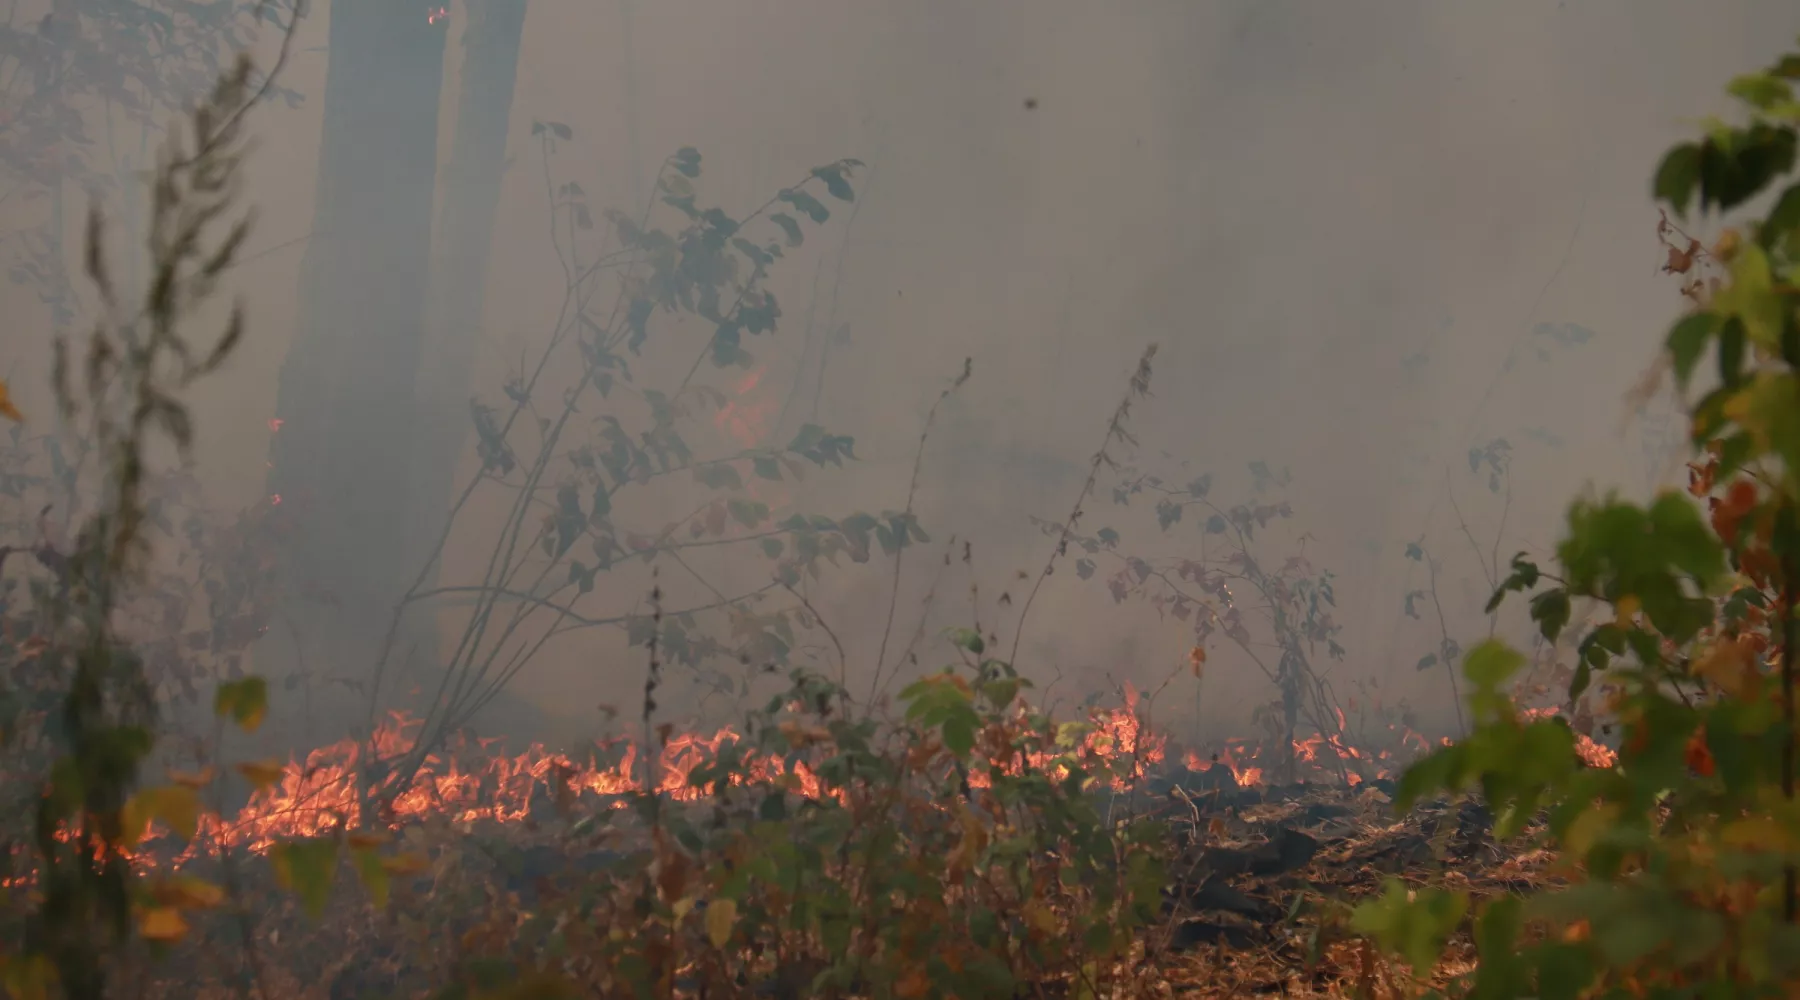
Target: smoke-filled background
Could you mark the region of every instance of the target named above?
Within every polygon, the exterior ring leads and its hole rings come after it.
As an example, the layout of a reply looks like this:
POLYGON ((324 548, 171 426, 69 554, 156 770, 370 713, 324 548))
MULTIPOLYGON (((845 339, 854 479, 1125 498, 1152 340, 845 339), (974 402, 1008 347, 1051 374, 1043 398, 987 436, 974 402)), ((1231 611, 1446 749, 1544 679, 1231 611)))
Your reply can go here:
MULTIPOLYGON (((866 694, 877 662, 901 677, 951 660, 943 628, 978 624, 1009 655, 1025 602, 1057 541, 1031 518, 1062 523, 1077 502, 1096 453, 1177 486, 1209 472, 1218 504, 1287 501, 1293 514, 1257 538, 1272 566, 1297 555, 1332 574, 1341 659, 1316 654, 1340 695, 1373 683, 1444 731, 1452 724, 1448 674, 1416 667, 1449 636, 1526 635, 1515 608, 1491 625, 1482 611, 1496 563, 1553 545, 1567 499, 1589 485, 1643 495, 1679 470, 1668 398, 1626 403, 1681 302, 1655 241, 1649 176, 1662 150, 1724 104, 1719 82, 1774 55, 1800 31, 1800 12, 1774 0, 1329 4, 1286 2, 814 2, 364 0, 369 11, 316 2, 303 17, 274 97, 251 116, 254 230, 228 280, 247 303, 248 336, 226 375, 196 390, 196 477, 219 509, 251 507, 315 486, 289 551, 296 595, 255 649, 256 666, 368 682, 392 610, 453 499, 480 469, 468 398, 505 414, 507 386, 563 337, 532 404, 554 418, 582 363, 565 293, 570 274, 619 249, 606 210, 675 232, 688 224, 659 178, 740 219, 820 166, 854 157, 852 202, 812 185, 828 219, 776 202, 805 229, 798 247, 764 221, 754 240, 784 245, 766 281, 781 309, 776 331, 743 336, 746 364, 713 365, 709 321, 659 309, 639 353, 620 350, 643 388, 716 387, 685 421, 697 459, 787 445, 808 424, 854 439, 854 460, 746 482, 733 496, 833 518, 912 507, 930 540, 858 563, 846 554, 791 589, 767 586, 773 561, 759 537, 639 561, 622 556, 579 597, 592 620, 649 614, 652 585, 671 613, 763 588, 757 614, 809 604, 831 629, 801 628, 783 662, 843 673, 866 694), (1131 402, 1127 441, 1107 434, 1141 353, 1154 342, 1151 395, 1131 402), (915 474, 927 416, 969 358, 973 374, 938 407, 915 474), (685 146, 703 157, 693 180, 666 165, 685 146), (455 473, 433 478, 430 456, 449 448, 455 473)), ((1189 669, 1196 622, 1108 592, 1125 554, 1162 561, 1218 544, 1201 511, 1159 530, 1153 489, 1114 503, 1122 474, 1103 461, 1077 529, 1120 533, 1085 579, 1073 545, 1033 600, 1017 667, 1066 703, 1163 685, 1158 721, 1205 738, 1243 728, 1272 690, 1245 650, 1211 634, 1203 682, 1189 669)), ((51 334, 88 323, 79 236, 91 192, 121 240, 145 212, 140 179, 163 135, 131 124, 130 91, 91 67, 92 93, 68 95, 80 139, 21 132, 54 89, 14 87, 0 116, 19 198, 0 197, 16 281, 5 290, 0 366, 22 411, 48 421, 51 334), (59 260, 69 297, 46 299, 59 260)), ((532 643, 486 636, 519 671, 483 712, 488 729, 550 739, 589 735, 641 700, 647 652, 621 629, 598 624, 532 643)), ((457 514, 436 577, 446 594, 414 605, 383 681, 395 697, 429 694, 468 626, 457 582, 480 579, 517 495, 494 483, 457 514)), ((642 535, 706 540, 712 487, 670 474, 621 499, 610 516, 642 535)), ((23 0, 10 10, 13 80, 73 53, 57 27, 93 15, 86 0, 23 0)), ((598 437, 602 415, 650 429, 642 391, 585 396, 563 451, 598 437)), ((170 108, 210 78, 169 68, 160 26, 146 24, 143 54, 118 72, 159 74, 170 108)), ((745 687, 669 682, 664 715, 729 714, 745 687)), ((547 474, 522 536, 528 551, 574 471, 566 461, 547 474)), ((590 313, 609 333, 628 328, 613 284, 596 294, 590 313)), ((309 738, 340 736, 361 714, 342 705, 310 721, 309 738)), ((278 25, 249 34, 265 67, 277 55, 278 25)), ((720 617, 708 624, 730 675, 734 632, 720 617)))

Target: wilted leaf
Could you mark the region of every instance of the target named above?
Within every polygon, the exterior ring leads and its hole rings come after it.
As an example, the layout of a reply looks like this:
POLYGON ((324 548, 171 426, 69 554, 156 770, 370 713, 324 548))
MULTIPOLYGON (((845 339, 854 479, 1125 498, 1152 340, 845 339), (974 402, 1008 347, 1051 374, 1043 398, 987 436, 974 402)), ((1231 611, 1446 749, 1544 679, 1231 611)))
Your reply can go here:
POLYGON ((4 380, 0 380, 0 416, 4 416, 14 422, 23 423, 24 417, 10 399, 10 394, 7 384, 4 380))
POLYGON ((210 784, 216 775, 215 769, 207 767, 198 772, 186 772, 170 770, 169 775, 170 779, 173 783, 198 790, 210 784))
POLYGON ((261 791, 279 782, 285 770, 284 765, 278 760, 271 758, 258 761, 250 761, 237 764, 235 769, 249 781, 257 791, 261 791))

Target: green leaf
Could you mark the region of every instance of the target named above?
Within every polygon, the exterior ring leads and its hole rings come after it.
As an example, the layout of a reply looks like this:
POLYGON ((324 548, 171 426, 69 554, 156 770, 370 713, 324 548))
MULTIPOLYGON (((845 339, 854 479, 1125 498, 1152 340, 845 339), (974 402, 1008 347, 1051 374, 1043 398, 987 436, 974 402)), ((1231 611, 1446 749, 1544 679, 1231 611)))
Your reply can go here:
POLYGON ((1382 896, 1358 906, 1352 913, 1351 925, 1354 930, 1375 937, 1384 947, 1400 953, 1411 966, 1415 978, 1423 980, 1431 975, 1450 935, 1460 923, 1469 906, 1468 895, 1432 888, 1410 890, 1397 879, 1388 879, 1382 896))
POLYGON ((1464 673, 1480 690, 1495 691, 1525 664, 1525 658, 1501 640, 1489 639, 1470 650, 1464 660, 1464 673))
POLYGON ((710 489, 725 490, 741 489, 744 484, 740 475, 729 463, 721 462, 694 466, 695 479, 702 485, 710 489))
POLYGON ((746 528, 755 528, 768 519, 770 512, 767 504, 734 496, 727 501, 727 509, 733 519, 746 528))
POLYGON ((338 845, 336 839, 318 838, 283 842, 271 849, 269 856, 279 884, 300 896, 303 905, 310 915, 316 918, 322 913, 328 898, 335 871, 338 845))
POLYGON ((781 481, 781 472, 779 463, 775 457, 770 455, 758 455, 753 460, 753 468, 756 475, 766 480, 781 481))
POLYGON ((783 540, 779 538, 771 537, 762 539, 760 545, 766 556, 772 559, 780 557, 785 547, 783 540))
POLYGON ((977 630, 970 628, 958 628, 953 631, 951 636, 953 644, 972 653, 979 655, 985 650, 985 642, 977 630))
POLYGON ((803 232, 799 223, 794 217, 786 213, 779 212, 771 214, 770 219, 783 230, 789 247, 797 247, 803 244, 803 232))
POLYGON ((824 182, 830 195, 841 201, 850 202, 854 201, 854 192, 846 177, 846 166, 840 163, 821 167, 815 167, 811 172, 813 176, 818 178, 824 182))
POLYGON ((779 199, 805 214, 816 224, 822 224, 830 218, 830 210, 809 193, 796 188, 782 191, 779 195, 779 199))
POLYGON ((1572 611, 1570 595, 1566 589, 1556 588, 1535 596, 1530 602, 1531 617, 1538 622, 1541 634, 1553 644, 1570 619, 1572 611))
POLYGON ((1579 946, 1559 943, 1552 943, 1540 947, 1535 956, 1541 1000, 1576 1000, 1588 990, 1597 971, 1590 953, 1579 946))
POLYGON ((1702 205, 1728 211, 1756 197, 1777 177, 1793 169, 1796 147, 1793 129, 1758 123, 1745 129, 1715 133, 1702 145, 1700 169, 1702 205))
POLYGON ((1800 183, 1788 186, 1763 221, 1758 233, 1760 244, 1767 249, 1774 249, 1780 241, 1800 232, 1800 183))
POLYGON ((228 717, 245 732, 254 732, 264 719, 267 709, 267 685, 264 678, 253 675, 220 684, 215 693, 214 710, 217 716, 228 717))
POLYGON ((1653 198, 1669 203, 1678 218, 1684 216, 1694 189, 1700 179, 1701 149, 1697 144, 1687 143, 1675 147, 1666 154, 1656 173, 1653 185, 1653 198))
POLYGON ((1760 110, 1767 110, 1779 104, 1792 102, 1794 97, 1792 87, 1785 81, 1766 73, 1754 73, 1739 76, 1730 82, 1727 88, 1728 93, 1760 110))
POLYGON ((1712 338, 1721 326, 1720 318, 1715 313, 1702 311, 1688 315, 1678 322, 1671 331, 1666 342, 1679 386, 1685 390, 1695 368, 1712 338))

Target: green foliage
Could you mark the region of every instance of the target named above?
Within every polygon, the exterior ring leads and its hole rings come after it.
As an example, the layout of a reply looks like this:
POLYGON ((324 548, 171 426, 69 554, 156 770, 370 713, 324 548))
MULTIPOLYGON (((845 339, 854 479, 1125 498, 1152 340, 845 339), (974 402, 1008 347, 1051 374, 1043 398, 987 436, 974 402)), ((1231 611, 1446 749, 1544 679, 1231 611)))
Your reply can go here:
MULTIPOLYGON (((1491 612, 1510 593, 1531 593, 1530 617, 1552 643, 1568 630, 1578 603, 1610 607, 1612 614, 1579 634, 1567 694, 1571 721, 1522 712, 1505 690, 1524 659, 1497 641, 1472 650, 1463 664, 1474 728, 1467 738, 1430 756, 1405 774, 1395 803, 1402 808, 1436 794, 1480 791, 1504 837, 1530 833, 1558 852, 1574 876, 1568 884, 1482 905, 1471 931, 1481 964, 1465 988, 1475 996, 1780 995, 1800 979, 1794 869, 1800 861, 1800 811, 1795 805, 1794 651, 1800 644, 1795 607, 1800 568, 1800 316, 1793 305, 1800 217, 1791 184, 1746 239, 1729 228, 1709 250, 1664 222, 1670 264, 1697 308, 1672 326, 1666 341, 1670 370, 1686 389, 1709 355, 1717 361, 1717 383, 1693 405, 1689 495, 1666 492, 1645 506, 1610 497, 1573 503, 1552 573, 1520 554, 1488 605, 1491 612), (1593 742, 1596 719, 1619 734, 1616 752, 1593 742), (1716 270, 1716 285, 1696 275, 1716 270)), ((1656 173, 1653 192, 1681 217, 1689 207, 1725 211, 1743 206, 1792 174, 1800 108, 1791 95, 1800 57, 1788 56, 1769 70, 1732 81, 1748 120, 1740 126, 1714 125, 1703 140, 1672 149, 1656 173)), ((1395 888, 1357 911, 1356 925, 1427 973, 1472 902, 1458 892, 1395 888)))

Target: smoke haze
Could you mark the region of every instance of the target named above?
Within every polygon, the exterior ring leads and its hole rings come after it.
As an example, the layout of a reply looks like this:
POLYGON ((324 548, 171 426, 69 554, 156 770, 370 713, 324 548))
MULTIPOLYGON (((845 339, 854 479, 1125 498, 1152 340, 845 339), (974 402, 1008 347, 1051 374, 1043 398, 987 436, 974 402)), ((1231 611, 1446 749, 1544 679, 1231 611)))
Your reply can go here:
MULTIPOLYGON (((704 156, 699 199, 742 216, 822 163, 856 157, 855 203, 839 203, 772 272, 783 314, 774 337, 745 338, 757 364, 695 376, 734 398, 734 417, 699 417, 725 447, 784 445, 808 422, 855 438, 856 460, 765 491, 765 499, 831 515, 905 507, 926 414, 968 358, 974 374, 940 406, 924 451, 914 507, 932 542, 908 549, 890 630, 891 557, 845 564, 802 589, 846 649, 860 691, 887 631, 889 670, 933 599, 925 633, 977 621, 1008 649, 1027 591, 1055 544, 1030 518, 1060 521, 1070 512, 1141 352, 1158 343, 1151 396, 1134 403, 1118 461, 1180 483, 1210 471, 1222 503, 1251 495, 1253 461, 1289 474, 1293 519, 1267 538, 1273 559, 1298 551, 1334 574, 1343 662, 1322 663, 1343 695, 1370 680, 1447 729, 1451 702, 1444 671, 1414 668, 1440 642, 1436 621, 1405 615, 1405 595, 1428 584, 1409 542, 1430 550, 1449 632, 1473 640, 1487 630, 1485 561, 1549 548, 1570 496, 1589 485, 1643 496, 1671 474, 1667 399, 1635 416, 1624 403, 1681 304, 1656 247, 1649 175, 1663 150, 1725 104, 1718 82, 1773 57, 1800 32, 1800 10, 1774 0, 1323 4, 1266 0, 1087 2, 1061 0, 727 3, 722 0, 532 0, 526 18, 470 393, 492 406, 556 328, 564 284, 548 211, 553 190, 576 181, 595 210, 643 211, 664 158, 689 145, 704 156), (1469 453, 1504 437, 1510 473, 1496 490, 1469 453), (552 152, 533 123, 567 125, 552 152)), ((197 475, 222 507, 263 500, 279 373, 294 335, 301 258, 311 235, 332 3, 316 3, 302 26, 284 83, 305 100, 257 110, 249 196, 259 220, 231 283, 247 298, 250 335, 227 376, 199 389, 197 475)), ((1033 604, 1019 668, 1068 703, 1128 682, 1148 691, 1186 667, 1194 625, 1109 596, 1102 579, 1081 580, 1064 561, 1033 604)), ((559 637, 512 684, 493 725, 575 737, 600 727, 597 704, 630 706, 642 688, 643 652, 608 630, 559 637)), ((1271 693, 1251 664, 1224 645, 1213 647, 1203 692, 1182 672, 1156 713, 1222 736, 1271 693)), ((48 413, 49 318, 27 287, 1 289, 0 371, 26 412, 48 413)), ((1102 470, 1081 529, 1115 527, 1142 556, 1167 556, 1202 544, 1193 519, 1159 533, 1149 497, 1114 505, 1115 474, 1102 470)), ((659 573, 672 607, 767 580, 767 559, 718 553, 659 573)), ((478 575, 506 498, 475 502, 445 555, 444 578, 478 575)), ((676 383, 709 331, 690 318, 635 359, 646 377, 676 383)), ((439 171, 454 144, 464 7, 450 5, 439 171)), ((633 502, 644 531, 685 515, 710 495, 683 480, 633 502)), ((636 567, 602 578, 595 596, 615 615, 643 609, 650 574, 636 567)), ((832 638, 812 631, 795 658, 836 669, 832 638)), ((0 205, 8 225, 37 224, 43 204, 0 205)), ((924 642, 921 667, 948 662, 947 646, 924 642)), ((1525 641, 1513 607, 1498 627, 1525 641)), ((477 470, 470 438, 458 483, 477 470)))

